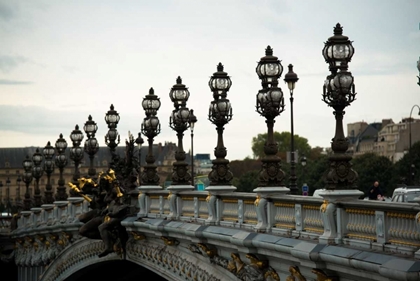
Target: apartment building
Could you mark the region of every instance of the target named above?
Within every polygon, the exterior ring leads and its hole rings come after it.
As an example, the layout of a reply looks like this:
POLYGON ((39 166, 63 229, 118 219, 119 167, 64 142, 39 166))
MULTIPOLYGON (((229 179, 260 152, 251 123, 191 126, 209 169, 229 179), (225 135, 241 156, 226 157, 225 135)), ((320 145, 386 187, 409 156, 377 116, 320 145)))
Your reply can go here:
POLYGON ((353 123, 347 125, 348 132, 349 148, 348 153, 349 153, 356 157, 365 153, 374 153, 388 158, 394 163, 401 159, 409 150, 410 134, 411 131, 411 142, 412 144, 420 140, 420 119, 404 118, 399 123, 395 123, 392 119, 383 119, 381 123, 375 123, 367 124, 365 121, 353 123))

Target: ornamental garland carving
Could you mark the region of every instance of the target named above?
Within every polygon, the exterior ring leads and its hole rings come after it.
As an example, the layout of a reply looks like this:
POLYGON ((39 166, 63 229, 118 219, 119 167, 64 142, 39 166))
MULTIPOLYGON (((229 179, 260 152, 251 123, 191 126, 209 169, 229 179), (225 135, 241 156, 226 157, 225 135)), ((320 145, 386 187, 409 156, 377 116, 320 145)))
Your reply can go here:
POLYGON ((50 264, 64 249, 75 241, 81 238, 79 235, 74 235, 68 232, 56 233, 51 234, 28 236, 21 238, 17 238, 15 242, 15 262, 17 266, 45 266, 50 264))
POLYGON ((209 258, 210 262, 219 266, 229 271, 236 276, 241 280, 248 281, 263 281, 274 280, 278 281, 280 280, 279 276, 275 270, 271 267, 269 265, 267 260, 261 259, 256 255, 252 254, 246 254, 246 258, 249 260, 249 264, 242 261, 238 253, 231 253, 231 259, 227 259, 218 255, 217 250, 214 246, 202 243, 196 244, 190 244, 188 247, 190 251, 201 255, 209 258))
POLYGON ((204 281, 223 281, 204 269, 197 266, 196 260, 192 258, 190 259, 185 257, 175 250, 171 250, 171 247, 158 245, 154 245, 149 243, 143 243, 143 241, 137 242, 130 240, 127 245, 127 254, 130 259, 136 261, 140 264, 144 261, 155 264, 156 266, 169 272, 172 272, 182 278, 204 281))

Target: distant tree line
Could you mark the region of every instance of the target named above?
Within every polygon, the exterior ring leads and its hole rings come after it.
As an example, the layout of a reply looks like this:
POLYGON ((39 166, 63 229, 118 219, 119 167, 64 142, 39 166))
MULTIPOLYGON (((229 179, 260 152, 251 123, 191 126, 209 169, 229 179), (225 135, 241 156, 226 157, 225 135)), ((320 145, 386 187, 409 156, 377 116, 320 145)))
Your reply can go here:
MULTIPOLYGON (((371 153, 367 153, 353 158, 351 162, 354 170, 358 173, 359 178, 357 183, 358 189, 366 193, 367 189, 371 187, 374 181, 378 180, 387 197, 391 196, 395 188, 402 185, 419 185, 420 180, 420 176, 418 172, 420 169, 420 141, 413 144, 409 152, 404 155, 404 157, 394 164, 386 157, 371 153)), ((297 183, 300 189, 305 182, 309 187, 309 194, 312 195, 315 190, 325 188, 325 177, 329 167, 328 155, 319 147, 312 148, 308 143, 308 139, 295 135, 295 148, 299 153, 299 158, 296 165, 297 183), (304 155, 307 161, 306 166, 302 166, 300 159, 304 155)), ((237 192, 252 192, 258 185, 258 175, 261 168, 261 160, 264 156, 263 148, 268 134, 260 134, 252 139, 252 148, 254 159, 247 158, 243 160, 230 161, 230 167, 234 176, 233 185, 237 187, 237 192)), ((281 159, 282 170, 286 173, 286 177, 283 183, 284 186, 289 186, 290 164, 286 160, 287 152, 290 151, 290 142, 291 136, 289 132, 275 132, 274 137, 279 146, 279 150, 278 155, 281 159)))

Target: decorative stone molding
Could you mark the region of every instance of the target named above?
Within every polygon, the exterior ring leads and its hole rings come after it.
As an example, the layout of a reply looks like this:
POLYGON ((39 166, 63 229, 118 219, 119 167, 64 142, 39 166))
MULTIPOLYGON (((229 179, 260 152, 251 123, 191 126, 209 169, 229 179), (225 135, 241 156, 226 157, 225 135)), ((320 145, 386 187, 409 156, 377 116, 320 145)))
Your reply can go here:
POLYGON ((217 248, 211 245, 200 243, 195 244, 190 244, 188 247, 191 252, 197 253, 201 255, 209 258, 211 264, 215 264, 227 270, 233 274, 238 278, 245 281, 248 280, 258 281, 271 280, 280 280, 279 276, 273 268, 268 265, 268 261, 260 258, 256 255, 251 253, 244 255, 249 259, 250 263, 249 265, 242 261, 240 255, 237 253, 231 253, 231 260, 220 256, 218 254, 217 248))
POLYGON ((143 241, 138 241, 130 240, 127 245, 127 255, 129 259, 141 265, 146 266, 150 269, 156 272, 163 272, 167 276, 172 276, 171 280, 176 280, 219 281, 230 280, 221 274, 217 274, 217 272, 212 271, 211 267, 201 268, 200 266, 205 265, 197 262, 197 259, 180 251, 175 250, 171 250, 172 248, 166 246, 150 243, 146 243, 143 241))

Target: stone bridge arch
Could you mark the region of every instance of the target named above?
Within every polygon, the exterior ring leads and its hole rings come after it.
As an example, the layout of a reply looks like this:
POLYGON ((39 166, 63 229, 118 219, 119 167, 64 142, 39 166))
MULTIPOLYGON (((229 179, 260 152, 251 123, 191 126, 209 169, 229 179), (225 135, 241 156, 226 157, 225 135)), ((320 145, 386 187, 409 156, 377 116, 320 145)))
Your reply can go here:
POLYGON ((116 271, 121 271, 120 279, 113 279, 124 281, 135 280, 139 277, 146 277, 148 274, 154 280, 158 281, 171 280, 177 281, 186 280, 206 280, 210 281, 227 280, 237 280, 237 277, 227 270, 215 264, 210 263, 209 260, 199 255, 194 254, 190 249, 177 245, 177 247, 172 247, 168 245, 163 241, 147 239, 139 241, 135 239, 130 239, 127 245, 127 252, 125 258, 121 255, 113 253, 99 259, 98 254, 104 250, 103 242, 100 240, 94 240, 83 238, 74 242, 64 250, 60 254, 45 270, 43 274, 40 276, 39 281, 54 281, 58 280, 69 281, 84 281, 86 276, 94 276, 94 271, 102 270, 106 272, 111 272, 110 267, 114 269, 113 275, 116 271))

